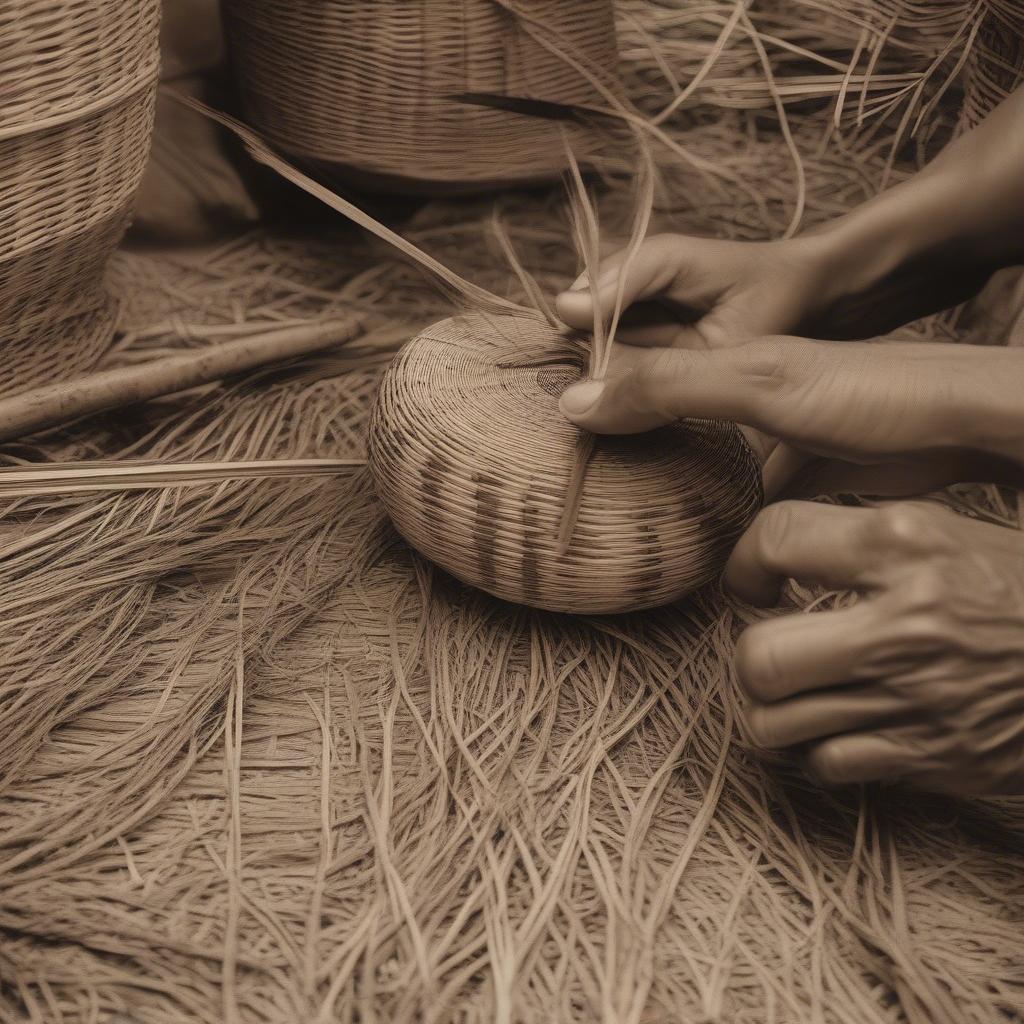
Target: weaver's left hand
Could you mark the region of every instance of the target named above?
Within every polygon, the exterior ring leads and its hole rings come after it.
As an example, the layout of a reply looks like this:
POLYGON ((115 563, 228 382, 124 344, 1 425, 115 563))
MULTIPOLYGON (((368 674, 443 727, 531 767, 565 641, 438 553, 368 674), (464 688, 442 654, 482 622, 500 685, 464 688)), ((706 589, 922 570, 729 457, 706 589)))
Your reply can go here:
MULTIPOLYGON (((771 605, 785 577, 862 593, 861 602, 846 610, 787 616, 751 626, 739 641, 739 678, 752 698, 748 724, 754 740, 768 747, 807 747, 812 768, 828 782, 854 782, 903 776, 929 788, 965 792, 1024 792, 1024 533, 971 520, 929 505, 898 503, 883 509, 861 509, 788 500, 766 508, 738 543, 726 570, 726 584, 751 603, 771 605)), ((562 394, 562 410, 575 422, 596 432, 633 433, 685 415, 710 416, 752 425, 786 441, 799 459, 814 457, 820 470, 810 493, 824 494, 845 480, 855 491, 878 494, 879 482, 906 493, 921 493, 957 481, 1024 483, 1024 427, 1020 399, 1024 351, 951 345, 837 344, 771 337, 716 351, 617 347, 604 382, 584 381, 562 394)))
POLYGON ((726 569, 726 585, 753 605, 772 605, 785 578, 862 592, 861 601, 843 610, 789 615, 753 624, 741 636, 737 651, 738 677, 750 700, 746 721, 752 740, 766 748, 804 748, 813 773, 827 783, 846 783, 903 778, 923 788, 950 793, 1024 794, 1024 533, 967 518, 933 504, 905 501, 872 510, 789 500, 767 507, 737 544, 726 569))

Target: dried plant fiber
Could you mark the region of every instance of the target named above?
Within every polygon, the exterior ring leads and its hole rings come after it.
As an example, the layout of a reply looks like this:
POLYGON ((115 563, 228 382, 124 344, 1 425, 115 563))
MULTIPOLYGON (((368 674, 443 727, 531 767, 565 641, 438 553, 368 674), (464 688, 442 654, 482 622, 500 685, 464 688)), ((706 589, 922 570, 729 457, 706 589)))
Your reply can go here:
MULTIPOLYGON (((787 761, 767 761, 748 743, 730 665, 735 633, 755 615, 708 586, 677 604, 619 617, 567 616, 503 603, 434 569, 394 533, 368 473, 344 462, 363 460, 374 394, 400 343, 451 315, 451 305, 390 244, 321 225, 313 232, 267 227, 193 251, 117 253, 110 267, 121 332, 102 369, 137 365, 259 334, 351 319, 350 340, 305 357, 2 446, 14 487, 0 498, 0 995, 3 1024, 933 1024, 987 1024, 1024 1020, 1024 804, 932 799, 896 787, 820 790, 787 761), (296 460, 333 460, 331 475, 295 476, 296 460), (267 480, 224 478, 242 465, 267 480)), ((780 237, 792 221, 801 185, 771 92, 779 92, 803 172, 803 226, 840 214, 913 170, 959 120, 966 64, 886 171, 903 107, 856 122, 861 85, 843 91, 844 69, 908 76, 868 86, 866 102, 924 83, 922 110, 964 54, 964 33, 932 75, 926 70, 960 29, 928 4, 905 4, 899 35, 884 35, 894 9, 806 0, 762 0, 744 9, 769 59, 772 85, 732 0, 697 5, 619 0, 627 98, 656 117, 709 64, 704 77, 661 127, 701 168, 662 153, 664 188, 651 228, 737 239, 780 237), (680 92, 659 69, 657 49, 670 53, 680 92), (805 99, 808 67, 823 69, 816 99, 805 99)), ((409 241, 489 292, 525 299, 491 228, 496 209, 517 256, 549 297, 578 273, 562 188, 427 203, 400 228, 409 241)), ((990 328, 948 313, 901 329, 900 340, 994 341, 990 328)), ((967 513, 1006 525, 1017 522, 1016 496, 992 489, 960 488, 946 497, 967 513)), ((629 233, 634 190, 613 176, 596 197, 608 238, 629 233)), ((849 603, 849 595, 791 587, 785 611, 808 614, 849 603)))
POLYGON ((1024 4, 1019 0, 999 0, 986 5, 978 23, 977 41, 968 53, 963 118, 967 127, 978 123, 986 113, 1024 83, 1024 4))
POLYGON ((102 280, 107 261, 129 222, 132 200, 147 158, 159 61, 157 42, 159 5, 155 0, 6 0, 0 4, 0 395, 77 373, 96 364, 111 342, 115 314, 102 280))
MULTIPOLYGON (((554 178, 565 166, 556 130, 529 118, 464 107, 450 97, 463 92, 497 92, 592 106, 601 98, 600 87, 615 89, 616 47, 612 0, 408 0, 399 4, 385 0, 229 0, 225 5, 227 37, 248 121, 283 152, 326 165, 374 188, 468 188, 554 178)), ((585 128, 573 128, 573 146, 591 150, 598 141, 585 128)))
POLYGON ((405 347, 382 379, 369 431, 370 465, 381 500, 401 533, 415 548, 459 578, 502 598, 552 610, 585 613, 619 612, 668 603, 712 579, 761 502, 760 464, 734 425, 689 420, 640 436, 589 439, 557 410, 560 393, 584 374, 586 353, 582 340, 534 315, 494 316, 473 312, 435 323, 405 347), (595 446, 589 451, 570 545, 562 553, 558 534, 581 443, 595 446))

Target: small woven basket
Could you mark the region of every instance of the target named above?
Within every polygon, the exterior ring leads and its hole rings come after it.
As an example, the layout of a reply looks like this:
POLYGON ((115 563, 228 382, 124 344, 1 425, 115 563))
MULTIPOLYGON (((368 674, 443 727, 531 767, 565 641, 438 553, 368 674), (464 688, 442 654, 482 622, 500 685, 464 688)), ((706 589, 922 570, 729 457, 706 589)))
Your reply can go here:
POLYGON ((81 372, 95 365, 110 344, 114 320, 111 302, 102 285, 105 265, 129 221, 132 199, 147 157, 159 63, 158 38, 159 0, 0 0, 0 396, 81 372))
POLYGON ((461 580, 507 600, 575 614, 620 612, 664 604, 713 579, 735 541, 762 503, 759 462, 734 425, 703 420, 688 420, 642 435, 598 438, 588 464, 570 545, 560 554, 559 531, 580 433, 557 409, 562 390, 581 376, 584 362, 580 342, 537 318, 472 314, 438 322, 407 345, 384 375, 370 420, 369 461, 379 495, 398 531, 419 551, 461 580))
MULTIPOLYGON (((323 166, 364 186, 433 192, 458 191, 552 178, 565 168, 565 152, 558 128, 550 121, 453 102, 452 94, 483 92, 575 104, 607 106, 595 81, 615 90, 617 57, 613 0, 403 0, 225 0, 227 36, 247 118, 277 149, 323 166)), ((568 129, 573 149, 584 156, 597 142, 591 131, 576 124, 568 129)))

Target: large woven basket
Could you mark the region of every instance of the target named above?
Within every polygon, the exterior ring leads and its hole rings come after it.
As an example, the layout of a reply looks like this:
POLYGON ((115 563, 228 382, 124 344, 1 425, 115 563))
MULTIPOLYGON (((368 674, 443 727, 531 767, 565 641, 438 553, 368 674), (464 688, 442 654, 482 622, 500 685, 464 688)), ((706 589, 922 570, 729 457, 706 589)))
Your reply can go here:
POLYGON ((132 199, 147 157, 159 60, 158 44, 159 0, 0 0, 0 396, 81 372, 96 364, 110 343, 114 320, 110 300, 103 287, 105 265, 129 221, 132 199))
MULTIPOLYGON (((488 92, 575 104, 607 106, 595 81, 614 90, 617 58, 612 0, 293 0, 225 0, 226 30, 247 118, 277 147, 288 153, 332 168, 365 185, 430 191, 459 190, 547 178, 558 174, 565 165, 564 147, 555 124, 522 115, 461 105, 449 97, 464 92, 488 92)), ((585 154, 596 142, 589 130, 575 125, 569 130, 573 146, 585 154)))
POLYGON ((664 604, 711 580, 720 570, 731 546, 761 506, 760 465, 735 425, 692 419, 643 435, 598 438, 585 473, 574 530, 566 551, 559 544, 560 527, 580 433, 557 409, 562 390, 582 374, 581 342, 536 318, 473 313, 436 323, 404 348, 382 379, 370 423, 370 464, 379 496, 400 533, 418 550, 458 578, 502 598, 552 610, 580 613, 619 612, 664 604))

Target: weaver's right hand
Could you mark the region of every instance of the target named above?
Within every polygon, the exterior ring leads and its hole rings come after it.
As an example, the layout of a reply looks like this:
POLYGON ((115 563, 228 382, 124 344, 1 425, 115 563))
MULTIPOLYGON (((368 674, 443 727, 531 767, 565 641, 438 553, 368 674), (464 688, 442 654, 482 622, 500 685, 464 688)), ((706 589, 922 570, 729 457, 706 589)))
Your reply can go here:
POLYGON ((799 491, 818 494, 845 490, 891 496, 923 493, 954 482, 1024 483, 1024 410, 1019 397, 1024 374, 1024 350, 951 344, 881 344, 857 342, 842 344, 774 336, 727 348, 707 350, 614 346, 607 377, 602 382, 587 380, 567 389, 560 400, 563 413, 576 424, 595 433, 616 434, 641 432, 685 416, 730 420, 785 441, 766 466, 766 490, 771 498, 788 489, 792 473, 814 474, 799 491))
MULTIPOLYGON (((974 294, 997 267, 1024 262, 1024 88, 1019 88, 975 129, 958 137, 926 169, 811 232, 793 239, 759 243, 726 241, 664 233, 644 241, 624 278, 624 309, 643 299, 670 305, 677 321, 620 335, 624 341, 665 347, 714 348, 740 344, 756 336, 786 334, 832 339, 860 339, 880 335, 917 317, 952 306, 974 294)), ((569 326, 590 330, 596 311, 584 278, 557 297, 557 311, 569 326)), ((610 320, 625 251, 603 260, 596 272, 600 315, 610 320)))
MULTIPOLYGON (((818 304, 832 263, 830 240, 820 235, 785 241, 752 243, 664 234, 645 239, 631 264, 623 284, 623 310, 649 299, 668 307, 665 317, 675 321, 646 327, 621 327, 618 336, 632 344, 696 348, 714 348, 739 344, 755 336, 794 333, 818 304)), ((557 312, 568 325, 584 330, 592 329, 595 308, 586 273, 556 299, 557 312)), ((605 322, 611 318, 626 250, 621 250, 601 262, 596 274, 599 309, 605 322)))

